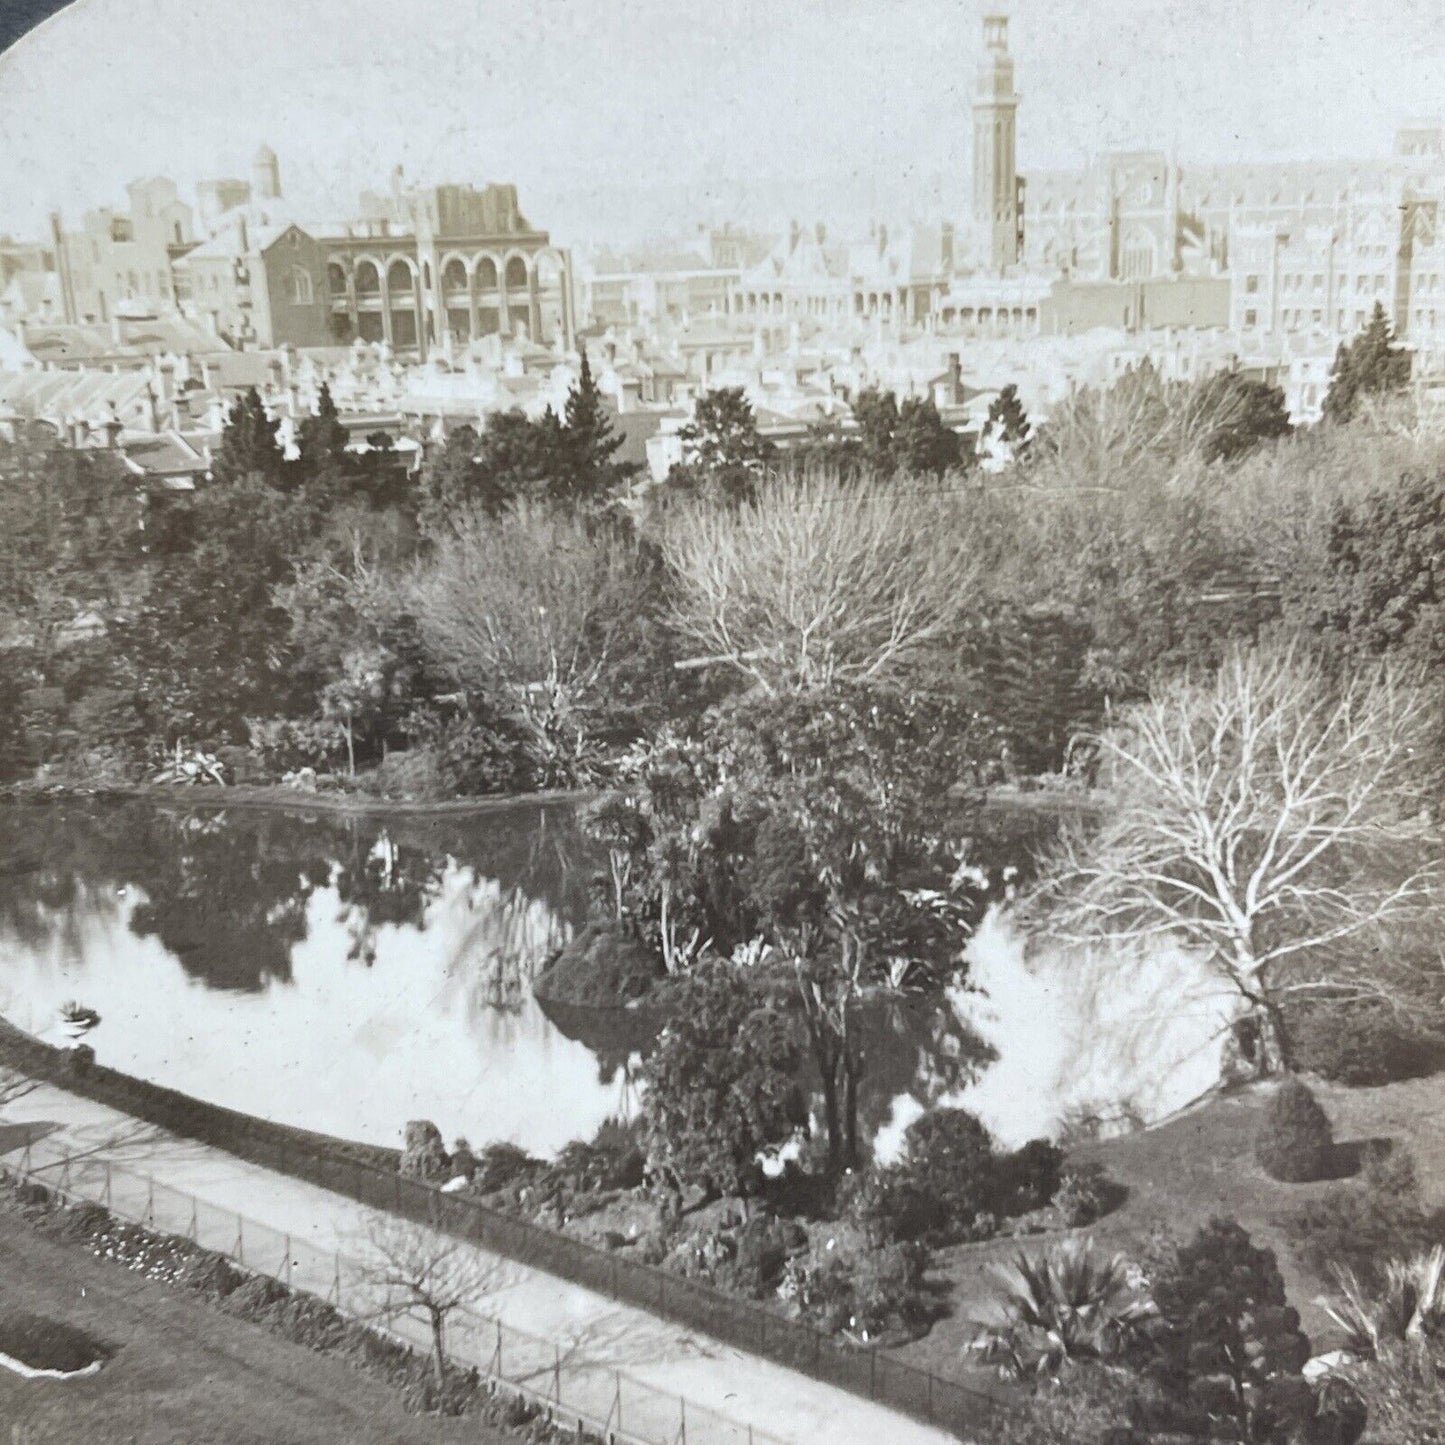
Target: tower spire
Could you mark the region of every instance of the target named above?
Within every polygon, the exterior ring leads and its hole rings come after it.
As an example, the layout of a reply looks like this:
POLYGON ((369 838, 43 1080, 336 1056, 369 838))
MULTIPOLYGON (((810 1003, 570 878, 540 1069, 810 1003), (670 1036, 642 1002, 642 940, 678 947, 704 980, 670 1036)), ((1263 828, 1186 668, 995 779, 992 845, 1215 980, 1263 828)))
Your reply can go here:
POLYGON ((1008 14, 991 8, 984 12, 982 23, 984 47, 977 74, 974 101, 974 220, 985 245, 989 265, 999 271, 1019 261, 1019 192, 1016 161, 1016 113, 1019 99, 1014 84, 1014 63, 1008 48, 1008 14))

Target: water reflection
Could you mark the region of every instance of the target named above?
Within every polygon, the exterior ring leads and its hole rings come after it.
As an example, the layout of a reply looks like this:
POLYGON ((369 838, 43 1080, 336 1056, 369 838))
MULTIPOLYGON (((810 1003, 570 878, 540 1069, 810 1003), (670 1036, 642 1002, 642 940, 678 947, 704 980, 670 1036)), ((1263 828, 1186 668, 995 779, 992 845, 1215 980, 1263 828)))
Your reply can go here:
POLYGON ((476 1140, 504 1138, 548 1152, 617 1111, 622 1089, 599 1073, 593 1051, 554 1028, 530 996, 533 973, 581 917, 589 864, 566 807, 546 804, 438 819, 373 819, 256 811, 159 808, 139 804, 8 808, 0 818, 0 1009, 24 1027, 44 1031, 64 998, 74 995, 99 1010, 105 1022, 91 1039, 103 1062, 251 1112, 360 1139, 394 1144, 407 1118, 426 1117, 476 1140))

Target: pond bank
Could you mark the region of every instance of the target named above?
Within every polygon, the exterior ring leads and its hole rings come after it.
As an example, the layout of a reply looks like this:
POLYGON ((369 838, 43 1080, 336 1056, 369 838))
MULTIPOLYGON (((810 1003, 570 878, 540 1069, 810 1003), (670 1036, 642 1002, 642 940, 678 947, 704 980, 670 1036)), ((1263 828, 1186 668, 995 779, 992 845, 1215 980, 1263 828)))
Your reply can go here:
POLYGON ((75 783, 25 783, 0 786, 0 800, 20 803, 77 800, 141 799, 157 802, 173 802, 195 807, 241 807, 349 814, 424 815, 469 814, 509 808, 524 804, 581 803, 595 795, 590 790, 554 790, 427 801, 386 798, 326 791, 306 792, 282 785, 216 784, 189 786, 161 783, 88 785, 75 783))

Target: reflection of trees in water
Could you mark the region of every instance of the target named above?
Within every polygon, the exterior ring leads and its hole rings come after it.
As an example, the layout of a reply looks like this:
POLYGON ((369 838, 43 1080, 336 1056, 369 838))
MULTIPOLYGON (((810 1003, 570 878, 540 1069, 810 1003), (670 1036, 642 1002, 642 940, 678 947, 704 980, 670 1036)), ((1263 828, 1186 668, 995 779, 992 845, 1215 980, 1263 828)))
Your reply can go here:
POLYGON ((994 1056, 986 1043, 961 1019, 946 998, 880 1001, 867 1006, 861 1016, 865 1070, 860 1086, 860 1135, 871 1140, 889 1120, 894 1099, 905 1094, 926 1108, 973 1082, 994 1056))
POLYGON ((447 965, 448 973, 464 981, 469 1017, 482 1013, 518 1015, 531 995, 532 980, 546 958, 567 939, 567 926, 546 906, 516 889, 503 894, 494 881, 473 875, 464 897, 471 917, 465 934, 447 965))
MULTIPOLYGON (((291 950, 306 937, 308 904, 316 889, 334 885, 353 922, 354 957, 368 958, 377 930, 385 924, 422 926, 447 868, 457 859, 481 878, 496 878, 505 896, 517 895, 518 921, 506 927, 524 931, 525 896, 541 899, 568 922, 577 918, 586 892, 585 846, 578 841, 570 804, 525 804, 481 813, 387 819, 266 809, 211 808, 203 803, 124 800, 5 805, 0 820, 0 926, 31 947, 48 946, 61 930, 70 944, 77 944, 84 924, 104 911, 120 917, 119 886, 128 884, 144 893, 130 926, 141 937, 153 937, 178 958, 189 975, 214 987, 248 991, 291 978, 291 950)), ((530 971, 513 982, 499 960, 490 965, 497 1000, 510 1001, 530 971)))

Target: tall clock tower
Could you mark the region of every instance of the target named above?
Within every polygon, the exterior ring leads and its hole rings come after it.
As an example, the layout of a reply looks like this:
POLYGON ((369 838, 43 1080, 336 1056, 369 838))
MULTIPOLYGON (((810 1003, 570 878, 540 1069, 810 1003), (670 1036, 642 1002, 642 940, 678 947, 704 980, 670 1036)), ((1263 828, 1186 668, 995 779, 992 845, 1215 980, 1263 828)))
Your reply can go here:
POLYGON ((1018 262, 1020 250, 1020 199, 1016 163, 1016 116, 1018 98, 1014 85, 1014 64, 1008 49, 1008 20, 1005 14, 989 11, 983 18, 984 53, 979 65, 974 100, 974 219, 989 265, 997 271, 1018 262))

